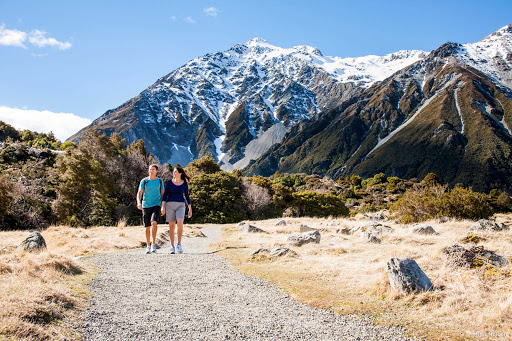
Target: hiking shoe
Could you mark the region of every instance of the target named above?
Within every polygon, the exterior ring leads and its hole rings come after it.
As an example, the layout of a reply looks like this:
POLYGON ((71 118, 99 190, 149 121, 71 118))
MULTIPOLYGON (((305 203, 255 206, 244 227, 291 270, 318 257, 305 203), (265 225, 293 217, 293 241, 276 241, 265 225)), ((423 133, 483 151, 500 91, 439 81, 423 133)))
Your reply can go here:
POLYGON ((145 249, 147 250, 145 252, 146 254, 150 254, 151 252, 151 250, 149 246, 145 249))
POLYGON ((156 245, 154 244, 152 244, 151 248, 151 252, 156 253, 157 249, 156 250, 156 245))
POLYGON ((179 253, 183 253, 183 250, 181 244, 177 244, 177 252, 179 253))
POLYGON ((175 254, 175 249, 176 248, 172 247, 170 249, 170 254, 175 254))

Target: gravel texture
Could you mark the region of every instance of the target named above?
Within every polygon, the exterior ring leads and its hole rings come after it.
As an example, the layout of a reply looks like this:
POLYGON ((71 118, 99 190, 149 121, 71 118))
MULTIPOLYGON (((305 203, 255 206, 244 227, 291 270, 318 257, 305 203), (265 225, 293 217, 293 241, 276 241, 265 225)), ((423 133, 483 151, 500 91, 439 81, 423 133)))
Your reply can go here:
POLYGON ((101 271, 91 286, 95 296, 90 302, 90 307, 84 312, 81 330, 85 340, 401 340, 406 339, 399 329, 375 326, 368 319, 343 316, 324 310, 309 307, 295 301, 266 281, 239 273, 217 254, 206 254, 205 250, 208 244, 221 238, 219 227, 207 227, 202 229, 207 238, 183 239, 184 254, 170 255, 167 246, 160 249, 158 253, 147 255, 143 251, 96 255, 93 259, 101 271))

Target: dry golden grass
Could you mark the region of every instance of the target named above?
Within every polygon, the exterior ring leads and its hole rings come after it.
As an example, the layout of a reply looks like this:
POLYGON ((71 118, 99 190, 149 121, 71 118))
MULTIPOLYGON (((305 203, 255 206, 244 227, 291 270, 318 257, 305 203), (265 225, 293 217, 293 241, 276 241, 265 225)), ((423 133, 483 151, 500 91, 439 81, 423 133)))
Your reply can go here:
MULTIPOLYGON (((41 232, 47 244, 47 249, 40 252, 27 252, 16 249, 29 233, 25 231, 0 232, 0 340, 68 340, 80 338, 70 322, 77 321, 78 314, 91 296, 88 286, 98 271, 83 257, 94 253, 118 251, 142 247, 145 242, 145 232, 142 227, 128 226, 122 221, 115 227, 72 228, 63 226, 51 227, 41 232)), ((183 233, 200 233, 196 226, 186 226, 183 233)), ((168 229, 166 225, 159 225, 159 236, 168 229)))
MULTIPOLYGON (((257 234, 240 233, 234 225, 224 227, 222 247, 247 247, 247 249, 230 249, 219 253, 244 273, 269 280, 298 300, 314 306, 330 309, 338 313, 370 314, 378 324, 387 325, 397 324, 406 327, 408 334, 433 340, 493 339, 493 335, 499 339, 512 338, 512 265, 501 268, 462 269, 446 265, 446 259, 440 250, 458 242, 467 235, 471 221, 427 222, 440 234, 429 236, 410 234, 408 225, 383 222, 383 224, 395 228, 395 232, 383 235, 381 244, 368 244, 359 234, 347 235, 336 233, 336 229, 368 225, 372 222, 359 218, 337 219, 339 226, 326 226, 333 219, 286 218, 287 226, 275 227, 276 219, 250 223, 269 233, 257 234), (385 270, 387 261, 392 257, 413 258, 431 280, 436 290, 419 294, 406 296, 393 291, 389 284, 385 270), (318 229, 322 236, 320 244, 307 244, 300 247, 291 247, 286 241, 287 236, 298 232, 301 223, 318 229), (298 256, 278 258, 266 257, 249 257, 250 252, 258 248, 269 248, 287 246, 297 252, 298 256)), ((512 257, 512 231, 492 233, 475 233, 485 239, 478 244, 501 255, 512 257)), ((496 220, 512 222, 512 216, 499 215, 496 220)))

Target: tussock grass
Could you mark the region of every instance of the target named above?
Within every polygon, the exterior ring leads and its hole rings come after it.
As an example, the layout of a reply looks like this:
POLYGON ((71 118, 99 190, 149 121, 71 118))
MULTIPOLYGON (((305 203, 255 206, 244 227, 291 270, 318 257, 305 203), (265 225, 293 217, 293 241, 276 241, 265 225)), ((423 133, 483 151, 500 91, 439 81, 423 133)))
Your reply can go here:
MULTIPOLYGON (((83 257, 96 253, 117 251, 140 247, 141 241, 145 240, 145 232, 142 227, 128 226, 121 222, 114 227, 72 228, 64 226, 53 226, 41 232, 48 246, 46 250, 35 252, 22 251, 16 247, 26 238, 28 231, 14 231, 0 232, 0 340, 71 340, 80 338, 77 331, 70 322, 76 322, 81 311, 92 296, 88 287, 98 270, 83 257)), ((200 232, 197 226, 192 228, 185 225, 185 232, 200 232)), ((159 235, 168 230, 167 225, 159 225, 159 235)))
MULTIPOLYGON (((454 340, 489 339, 493 335, 512 335, 512 264, 502 268, 486 267, 475 269, 457 268, 447 264, 441 249, 459 242, 469 234, 468 228, 475 222, 451 220, 445 223, 427 222, 440 234, 427 236, 408 233, 411 225, 388 222, 381 222, 396 231, 378 237, 383 239, 381 244, 368 244, 359 234, 347 235, 336 233, 337 228, 365 226, 372 222, 361 216, 337 220, 338 226, 327 226, 332 219, 286 218, 287 226, 274 226, 278 219, 249 223, 265 230, 268 234, 240 233, 234 225, 224 227, 222 246, 244 247, 248 249, 230 249, 220 253, 236 267, 245 273, 269 280, 296 299, 316 307, 326 308, 342 314, 370 314, 379 325, 403 325, 409 334, 434 340, 450 339, 454 340), (407 296, 392 290, 385 271, 387 261, 392 257, 413 258, 432 281, 436 290, 407 296), (289 246, 285 237, 298 232, 301 223, 318 229, 322 235, 320 244, 307 244, 300 247, 289 246), (249 257, 250 252, 258 248, 272 248, 282 246, 291 247, 299 256, 268 260, 263 257, 249 257)), ((503 256, 512 257, 512 231, 490 233, 478 232, 478 244, 503 256)), ((510 215, 499 215, 495 218, 500 222, 512 221, 510 215)))

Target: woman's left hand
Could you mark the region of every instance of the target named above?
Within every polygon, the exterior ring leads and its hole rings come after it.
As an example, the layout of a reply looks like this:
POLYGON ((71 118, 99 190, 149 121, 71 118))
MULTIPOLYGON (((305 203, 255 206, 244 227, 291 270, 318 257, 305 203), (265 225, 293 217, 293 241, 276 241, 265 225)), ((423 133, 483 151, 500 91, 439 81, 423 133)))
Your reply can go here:
POLYGON ((188 211, 188 218, 191 218, 192 216, 192 210, 191 206, 189 206, 188 211))

